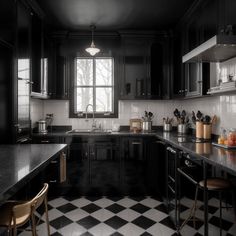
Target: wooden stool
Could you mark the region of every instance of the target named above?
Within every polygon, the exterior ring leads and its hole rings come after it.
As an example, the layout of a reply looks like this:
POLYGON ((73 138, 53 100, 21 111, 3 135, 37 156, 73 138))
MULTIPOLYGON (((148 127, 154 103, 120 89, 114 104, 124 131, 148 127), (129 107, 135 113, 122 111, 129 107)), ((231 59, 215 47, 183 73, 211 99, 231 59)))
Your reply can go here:
MULTIPOLYGON (((222 178, 210 178, 206 180, 206 185, 207 191, 215 191, 219 193, 220 207, 220 235, 222 235, 222 192, 224 192, 228 191, 232 189, 232 185, 230 181, 222 178)), ((188 217, 182 224, 180 228, 180 229, 192 218, 193 218, 194 228, 196 219, 195 216, 197 208, 197 204, 198 190, 200 188, 204 190, 204 180, 201 180, 196 186, 195 196, 194 203, 191 209, 190 208, 190 213, 188 217)))
POLYGON ((32 234, 34 236, 36 236, 36 229, 35 216, 34 214, 37 208, 44 202, 46 220, 48 235, 49 236, 50 236, 49 223, 48 215, 47 200, 48 184, 46 183, 45 182, 44 186, 40 192, 31 200, 26 202, 12 201, 8 201, 1 206, 0 209, 0 226, 2 226, 7 227, 8 233, 8 235, 12 235, 16 236, 17 234, 17 228, 24 225, 24 224, 30 220, 31 220, 31 224, 32 234))

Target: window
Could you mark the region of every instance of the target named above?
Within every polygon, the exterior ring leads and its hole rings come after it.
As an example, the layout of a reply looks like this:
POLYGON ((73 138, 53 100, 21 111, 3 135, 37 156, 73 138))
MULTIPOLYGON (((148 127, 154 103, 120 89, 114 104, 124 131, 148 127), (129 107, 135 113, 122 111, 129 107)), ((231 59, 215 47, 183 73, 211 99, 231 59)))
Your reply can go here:
MULTIPOLYGON (((114 107, 114 67, 113 58, 109 57, 103 58, 83 58, 77 57, 75 63, 75 70, 74 93, 74 114, 78 114, 82 116, 85 113, 87 104, 92 104, 96 115, 100 113, 101 117, 105 115, 108 116, 114 114, 115 110, 114 107)), ((91 106, 88 107, 88 112, 91 114, 93 110, 91 106)))

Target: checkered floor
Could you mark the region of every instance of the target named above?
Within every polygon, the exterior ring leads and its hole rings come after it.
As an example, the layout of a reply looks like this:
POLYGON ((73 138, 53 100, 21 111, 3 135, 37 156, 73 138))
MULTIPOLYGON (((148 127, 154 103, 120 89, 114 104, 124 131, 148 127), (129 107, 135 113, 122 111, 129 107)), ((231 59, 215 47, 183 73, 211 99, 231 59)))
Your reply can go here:
MULTIPOLYGON (((145 236, 151 235, 158 236, 172 236, 176 235, 173 225, 167 213, 163 202, 159 199, 148 197, 84 197, 78 198, 60 197, 49 201, 49 208, 50 230, 52 236, 122 236, 136 236, 140 235, 145 236)), ((209 202, 209 235, 219 235, 219 224, 218 217, 219 213, 217 200, 213 198, 209 202)), ((235 218, 233 212, 229 210, 224 210, 223 235, 236 235, 236 224, 234 224, 235 218)), ((181 235, 185 236, 199 236, 203 235, 204 226, 201 221, 197 221, 195 230, 191 221, 181 230, 181 235)), ((182 199, 181 215, 184 219, 189 213, 189 209, 192 205, 192 201, 188 199, 182 199)), ((38 227, 38 236, 46 236, 46 225, 43 217, 38 227)), ((197 212, 196 216, 201 219, 203 218, 203 208, 201 207, 197 212)), ((25 231, 19 234, 21 236, 27 236, 32 234, 29 232, 25 231)), ((203 204, 199 201, 198 206, 203 204)))

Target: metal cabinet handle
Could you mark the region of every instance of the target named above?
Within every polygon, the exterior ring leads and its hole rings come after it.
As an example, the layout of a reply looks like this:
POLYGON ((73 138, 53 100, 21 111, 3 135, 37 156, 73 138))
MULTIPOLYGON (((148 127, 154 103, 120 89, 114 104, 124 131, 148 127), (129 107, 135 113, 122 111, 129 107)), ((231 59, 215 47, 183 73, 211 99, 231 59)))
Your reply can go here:
POLYGON ((132 142, 132 145, 141 145, 143 143, 139 142, 132 142))
POLYGON ((48 182, 53 183, 57 183, 57 180, 51 180, 48 182))
POLYGON ((41 140, 41 143, 49 143, 51 141, 47 140, 41 140))
POLYGON ((30 84, 33 85, 35 83, 31 81, 26 81, 26 84, 30 84))
POLYGON ((177 152, 177 151, 170 147, 167 147, 167 151, 169 151, 174 154, 178 153, 177 152))
POLYGON ((53 164, 57 164, 59 162, 55 160, 50 162, 53 164))

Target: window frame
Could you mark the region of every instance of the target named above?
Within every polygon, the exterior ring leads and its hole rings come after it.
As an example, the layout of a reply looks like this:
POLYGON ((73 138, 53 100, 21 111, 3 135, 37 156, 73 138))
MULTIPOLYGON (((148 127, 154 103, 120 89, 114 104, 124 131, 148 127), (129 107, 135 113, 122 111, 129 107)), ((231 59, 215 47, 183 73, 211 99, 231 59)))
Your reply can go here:
MULTIPOLYGON (((112 98, 112 102, 113 112, 108 113, 100 112, 95 112, 95 118, 117 118, 118 116, 118 104, 117 93, 116 72, 116 61, 115 57, 111 56, 100 56, 96 57, 82 56, 77 56, 70 59, 71 68, 70 69, 72 76, 70 76, 71 80, 70 97, 70 107, 69 118, 85 118, 86 115, 85 112, 78 112, 80 113, 75 112, 76 100, 75 102, 76 96, 76 88, 79 87, 86 87, 91 88, 93 89, 93 105, 95 100, 94 94, 95 96, 96 94, 96 88, 112 88, 113 97, 112 98), (76 83, 76 61, 78 58, 83 59, 89 59, 93 61, 93 84, 91 85, 81 86, 77 86, 76 83), (112 74, 113 84, 108 86, 104 85, 95 85, 96 73, 95 74, 96 65, 95 60, 98 59, 112 59, 112 74)), ((92 112, 88 112, 88 118, 92 118, 93 115, 92 112)))

